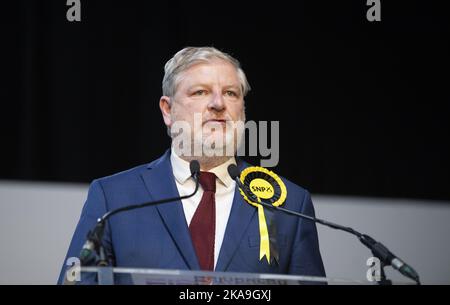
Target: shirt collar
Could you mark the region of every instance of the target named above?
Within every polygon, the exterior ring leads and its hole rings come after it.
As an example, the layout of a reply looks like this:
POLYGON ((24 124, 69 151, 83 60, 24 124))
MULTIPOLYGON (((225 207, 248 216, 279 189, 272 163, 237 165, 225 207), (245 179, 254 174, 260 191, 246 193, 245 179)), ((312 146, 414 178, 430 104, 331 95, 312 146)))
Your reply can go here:
MULTIPOLYGON (((174 176, 178 183, 183 184, 188 180, 191 176, 189 165, 189 163, 181 158, 176 154, 172 147, 170 159, 173 171, 174 176)), ((228 187, 232 184, 233 180, 228 173, 228 167, 231 163, 236 165, 236 161, 234 157, 229 159, 225 162, 220 165, 209 170, 209 172, 214 173, 222 184, 228 187)))

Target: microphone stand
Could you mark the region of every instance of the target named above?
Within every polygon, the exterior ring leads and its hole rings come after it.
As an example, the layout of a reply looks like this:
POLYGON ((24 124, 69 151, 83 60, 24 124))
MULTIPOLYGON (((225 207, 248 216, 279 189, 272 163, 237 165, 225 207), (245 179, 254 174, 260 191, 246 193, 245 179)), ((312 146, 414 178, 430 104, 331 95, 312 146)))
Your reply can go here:
POLYGON ((378 242, 371 237, 365 234, 359 232, 350 227, 347 227, 321 219, 310 216, 267 203, 259 198, 244 185, 240 182, 236 169, 229 170, 229 175, 235 180, 239 187, 246 195, 250 199, 254 202, 272 210, 281 211, 285 213, 310 220, 335 229, 345 231, 354 235, 367 247, 369 248, 374 256, 380 260, 381 269, 380 276, 380 280, 377 284, 384 285, 391 285, 392 281, 387 279, 385 274, 384 267, 391 265, 405 276, 415 281, 419 286, 420 284, 419 276, 414 269, 397 258, 382 244, 378 242))

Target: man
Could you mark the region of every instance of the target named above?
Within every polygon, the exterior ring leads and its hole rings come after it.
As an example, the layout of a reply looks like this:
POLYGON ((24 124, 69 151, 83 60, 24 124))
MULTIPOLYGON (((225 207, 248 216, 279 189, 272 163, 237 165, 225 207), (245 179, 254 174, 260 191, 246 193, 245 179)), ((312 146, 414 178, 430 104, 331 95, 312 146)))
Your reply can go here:
MULTIPOLYGON (((160 158, 150 163, 107 177, 93 181, 66 258, 77 257, 86 239, 87 232, 95 226, 96 220, 107 211, 128 205, 190 194, 196 187, 189 169, 189 161, 198 160, 200 164, 200 187, 195 196, 180 201, 161 204, 118 214, 110 218, 106 227, 103 241, 107 256, 114 266, 135 268, 156 268, 292 274, 318 276, 325 275, 318 244, 317 232, 314 223, 291 216, 278 213, 274 216, 277 224, 277 244, 279 255, 278 263, 269 264, 265 259, 260 260, 258 212, 256 208, 244 201, 227 169, 230 164, 236 164, 241 171, 250 165, 235 157, 239 142, 237 131, 231 128, 235 123, 245 121, 244 97, 250 88, 246 77, 237 60, 225 53, 210 47, 195 48, 189 47, 178 52, 166 63, 163 84, 163 94, 159 103, 164 122, 172 139, 172 147, 160 158), (231 147, 231 154, 224 152, 231 147)), ((309 192, 283 178, 288 194, 283 207, 310 215, 315 215, 309 192)), ((95 277, 83 277, 83 282, 94 283, 95 277)), ((58 283, 64 282, 65 270, 63 266, 58 283)), ((118 282, 127 283, 127 279, 119 277, 118 282)))

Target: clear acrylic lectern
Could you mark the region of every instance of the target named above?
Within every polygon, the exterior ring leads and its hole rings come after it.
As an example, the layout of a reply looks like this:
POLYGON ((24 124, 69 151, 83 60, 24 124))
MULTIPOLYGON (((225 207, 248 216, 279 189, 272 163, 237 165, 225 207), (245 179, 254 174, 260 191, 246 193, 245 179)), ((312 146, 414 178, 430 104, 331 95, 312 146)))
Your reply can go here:
POLYGON ((154 269, 142 269, 111 267, 81 267, 80 269, 82 274, 88 274, 95 276, 99 285, 110 285, 117 284, 117 278, 129 278, 125 283, 137 285, 293 285, 316 284, 333 284, 337 285, 354 284, 371 284, 370 282, 364 281, 354 281, 342 279, 333 279, 321 277, 275 274, 248 273, 232 272, 212 272, 184 270, 154 269))

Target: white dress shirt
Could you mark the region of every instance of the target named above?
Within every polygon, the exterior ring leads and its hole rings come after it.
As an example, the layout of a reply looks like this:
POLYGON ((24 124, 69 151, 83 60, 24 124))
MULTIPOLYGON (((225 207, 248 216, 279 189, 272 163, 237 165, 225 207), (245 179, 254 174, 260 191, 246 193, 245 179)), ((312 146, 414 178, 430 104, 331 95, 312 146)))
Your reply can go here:
MULTIPOLYGON (((236 164, 235 158, 231 158, 226 162, 208 171, 214 173, 217 177, 216 181, 215 208, 216 216, 214 254, 214 269, 216 265, 224 236, 233 201, 234 197, 235 187, 236 182, 232 180, 228 173, 227 169, 230 164, 236 164)), ((194 179, 190 178, 191 174, 188 162, 180 158, 172 149, 171 155, 170 159, 178 191, 180 196, 191 194, 195 188, 195 183, 194 179)), ((189 225, 203 195, 203 189, 199 185, 199 190, 194 196, 182 200, 182 204, 187 224, 189 225)))

